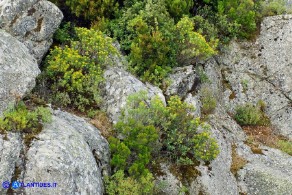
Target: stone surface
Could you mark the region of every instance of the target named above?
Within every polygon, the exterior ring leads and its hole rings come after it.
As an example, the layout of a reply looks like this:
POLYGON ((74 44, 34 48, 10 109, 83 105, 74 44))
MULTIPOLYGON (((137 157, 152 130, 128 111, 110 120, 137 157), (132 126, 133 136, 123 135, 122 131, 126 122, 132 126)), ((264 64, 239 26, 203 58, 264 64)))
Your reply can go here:
POLYGON ((181 67, 174 69, 172 74, 170 74, 168 78, 166 79, 170 81, 170 85, 167 88, 164 94, 168 96, 177 95, 181 97, 185 97, 187 93, 195 89, 193 89, 196 85, 199 80, 197 75, 196 74, 193 66, 191 65, 189 66, 181 67))
POLYGON ((0 135, 0 162, 1 166, 0 167, 0 181, 1 183, 0 194, 6 194, 7 190, 3 188, 2 183, 3 182, 7 181, 10 183, 11 179, 14 174, 16 165, 19 159, 20 159, 20 155, 22 148, 22 144, 21 139, 19 134, 9 133, 6 135, 0 135))
POLYGON ((245 154, 243 153, 245 157, 249 162, 245 167, 238 172, 239 187, 240 187, 242 192, 253 195, 255 194, 260 195, 285 194, 291 194, 292 190, 292 157, 276 149, 266 147, 262 147, 264 155, 254 154, 245 154))
POLYGON ((126 104, 127 97, 131 94, 141 91, 145 91, 148 93, 149 99, 157 95, 165 104, 165 99, 163 94, 161 90, 157 87, 155 87, 149 84, 145 84, 132 75, 121 68, 110 67, 104 72, 105 83, 103 87, 103 95, 104 101, 103 106, 112 121, 115 123, 117 122, 121 113, 121 110, 126 104))
POLYGON ((183 195, 184 194, 181 189, 182 189, 183 184, 182 186, 181 180, 180 182, 177 177, 172 174, 170 170, 170 165, 167 163, 161 163, 160 166, 161 170, 160 171, 164 174, 159 176, 158 176, 156 180, 156 185, 159 186, 160 186, 161 190, 160 189, 159 194, 164 195, 175 195, 179 194, 183 195))
POLYGON ((102 172, 106 173, 108 171, 109 153, 109 147, 107 142, 100 134, 98 130, 83 119, 60 111, 54 111, 53 122, 50 124, 46 124, 44 128, 37 138, 32 144, 26 155, 26 161, 24 182, 40 181, 45 182, 56 182, 58 187, 56 188, 25 188, 26 194, 103 194, 102 172))
POLYGON ((52 3, 48 1, 44 0, 2 0, 0 3, 0 28, 8 32, 22 42, 27 46, 31 54, 40 62, 43 56, 48 50, 52 43, 52 38, 53 34, 57 29, 63 17, 62 12, 52 3))
POLYGON ((37 64, 35 59, 31 56, 28 49, 21 43, 17 39, 13 37, 9 34, 1 30, 0 31, 0 116, 10 103, 11 105, 15 100, 19 100, 25 93, 29 91, 34 87, 35 83, 35 79, 40 72, 37 64))
POLYGON ((224 99, 226 107, 233 111, 236 106, 242 104, 249 102, 256 104, 259 100, 263 100, 267 104, 266 113, 270 118, 273 125, 279 130, 280 134, 292 139, 292 53, 290 52, 292 49, 292 15, 285 15, 265 18, 261 26, 261 34, 255 43, 244 42, 238 43, 233 42, 230 46, 229 50, 225 52, 226 54, 218 58, 218 61, 221 66, 221 71, 225 84, 224 99))

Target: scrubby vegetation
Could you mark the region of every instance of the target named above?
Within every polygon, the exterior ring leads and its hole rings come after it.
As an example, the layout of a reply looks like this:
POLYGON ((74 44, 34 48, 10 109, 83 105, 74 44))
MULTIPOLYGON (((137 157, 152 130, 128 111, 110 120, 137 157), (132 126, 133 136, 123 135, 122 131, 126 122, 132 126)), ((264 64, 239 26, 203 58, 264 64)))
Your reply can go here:
POLYGON ((6 111, 5 111, 3 115, 0 119, 0 131, 4 132, 11 131, 19 132, 24 133, 31 133, 38 132, 41 127, 42 129, 42 124, 46 123, 51 121, 51 115, 50 111, 46 108, 41 106, 36 108, 32 110, 29 110, 26 105, 22 102, 20 102, 15 106, 13 106, 6 111))
MULTIPOLYGON (((153 194, 155 190, 153 163, 162 158, 171 164, 182 173, 185 168, 187 174, 193 176, 198 173, 192 166, 215 159, 219 152, 218 144, 210 135, 208 126, 190 114, 194 111, 193 107, 185 103, 178 97, 171 97, 165 104, 157 97, 148 102, 145 93, 134 94, 130 97, 119 122, 114 127, 100 110, 101 97, 99 88, 103 81, 103 72, 106 66, 113 64, 114 58, 119 55, 112 41, 119 41, 121 51, 126 57, 129 63, 127 69, 145 82, 149 82, 162 88, 166 77, 174 67, 189 65, 196 65, 201 61, 205 60, 220 52, 220 48, 233 39, 252 39, 257 32, 257 27, 263 16, 286 13, 290 11, 286 9, 282 0, 170 0, 84 0, 80 1, 72 0, 51 0, 71 16, 60 27, 54 37, 54 47, 46 58, 43 68, 43 73, 39 78, 38 93, 42 98, 56 106, 76 110, 92 118, 92 123, 98 127, 109 140, 111 153, 111 163, 113 174, 105 179, 106 189, 106 194, 153 194), (84 28, 78 27, 81 23, 84 28)), ((48 120, 45 108, 41 108, 31 111, 26 109, 23 105, 19 105, 13 110, 4 114, 0 121, 0 130, 4 131, 11 130, 23 131, 32 130, 48 120)), ((269 121, 264 112, 264 105, 260 103, 255 106, 251 104, 239 105, 234 116, 235 120, 242 126, 249 126, 268 125, 269 121)), ((200 96, 203 118, 213 112, 217 104, 215 95, 209 88, 203 86, 200 96)), ((234 158, 232 168, 234 173, 246 162, 236 154, 235 147, 232 152, 234 158)), ((277 147, 291 154, 291 142, 283 140, 277 143, 277 147)), ((202 83, 207 84, 210 80, 202 69, 198 69, 199 76, 202 83)))
POLYGON ((101 100, 99 92, 99 86, 103 80, 103 70, 106 65, 112 65, 112 57, 119 55, 116 49, 112 44, 112 39, 103 35, 101 31, 90 30, 83 28, 73 28, 76 35, 75 39, 71 39, 66 30, 62 31, 58 31, 58 35, 59 39, 68 41, 68 44, 54 47, 46 59, 46 67, 42 77, 49 87, 50 100, 56 105, 62 107, 73 107, 83 112, 88 108, 97 108, 101 100))
POLYGON ((265 109, 265 104, 263 101, 259 101, 256 106, 248 103, 237 107, 235 112, 234 119, 241 125, 254 125, 252 126, 259 125, 269 125, 270 123, 269 119, 266 115, 264 111, 265 109))
POLYGON ((190 113, 194 108, 187 104, 182 102, 179 97, 175 96, 170 98, 167 106, 157 97, 147 103, 147 95, 144 91, 129 97, 128 103, 120 120, 115 126, 117 136, 109 138, 110 146, 112 154, 112 159, 111 164, 113 167, 114 172, 125 171, 131 177, 138 179, 146 176, 151 173, 148 167, 152 160, 159 157, 167 158, 169 161, 179 165, 191 165, 198 161, 210 161, 216 158, 219 152, 219 149, 215 139, 211 138, 208 132, 209 127, 198 119, 194 119, 190 113), (200 127, 201 131, 197 131, 200 127))

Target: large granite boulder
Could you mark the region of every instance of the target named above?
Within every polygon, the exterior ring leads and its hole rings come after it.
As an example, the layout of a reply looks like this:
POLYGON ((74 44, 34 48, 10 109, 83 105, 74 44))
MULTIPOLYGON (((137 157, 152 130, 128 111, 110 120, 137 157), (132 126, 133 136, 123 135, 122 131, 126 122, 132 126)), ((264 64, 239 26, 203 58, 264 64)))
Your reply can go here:
POLYGON ((6 135, 0 135, 0 160, 1 164, 0 171, 0 176, 1 182, 7 181, 4 185, 9 188, 0 187, 0 194, 12 193, 23 194, 95 194, 99 195, 103 194, 104 189, 102 180, 104 175, 108 175, 110 170, 109 163, 109 145, 105 138, 102 137, 99 131, 85 120, 81 118, 65 112, 59 111, 54 111, 52 122, 45 125, 41 133, 32 141, 30 145, 24 144, 22 136, 18 133, 9 133, 6 135), (57 183, 56 187, 44 188, 45 187, 35 188, 20 188, 11 190, 11 181, 23 181, 25 185, 32 182, 51 183, 57 183))
POLYGON ((0 165, 1 163, 0 170, 0 180, 2 185, 0 188, 0 194, 5 194, 7 190, 6 188, 8 187, 12 177, 15 175, 15 168, 18 163, 20 159, 22 148, 22 143, 21 136, 18 134, 13 133, 9 133, 6 135, 0 135, 0 165))
POLYGON ((170 74, 166 80, 168 80, 168 82, 170 82, 165 92, 165 95, 168 96, 177 95, 181 97, 185 97, 186 96, 188 92, 195 90, 195 88, 198 84, 199 80, 198 76, 195 71, 193 65, 188 66, 175 68, 171 74, 170 74))
POLYGON ((242 150, 242 148, 238 148, 239 152, 247 159, 249 163, 242 169, 238 171, 238 180, 240 189, 243 194, 259 195, 286 194, 291 194, 292 190, 292 157, 278 150, 267 147, 262 147, 263 155, 257 154, 245 153, 249 150, 242 150))
POLYGON ((292 15, 282 16, 276 16, 265 18, 261 26, 261 34, 255 43, 246 42, 238 43, 233 42, 230 46, 230 49, 222 56, 218 58, 219 65, 221 65, 222 78, 224 79, 225 89, 223 98, 225 102, 225 106, 232 111, 238 105, 249 102, 256 103, 262 99, 267 105, 266 111, 271 120, 272 124, 279 130, 280 134, 292 139, 292 65, 292 30, 292 15))
POLYGON ((149 100, 155 96, 159 96, 161 100, 165 103, 165 98, 161 90, 157 87, 151 85, 147 83, 145 84, 131 74, 127 72, 122 68, 112 67, 108 67, 104 73, 105 83, 102 90, 103 92, 103 106, 111 120, 115 123, 117 122, 121 113, 122 108, 126 105, 127 99, 128 96, 136 92, 142 91, 146 91, 148 94, 149 100))
POLYGON ((17 39, 13 37, 9 34, 1 30, 0 31, 0 115, 7 108, 9 104, 12 104, 15 100, 19 100, 25 93, 29 91, 34 87, 35 83, 35 79, 40 72, 37 64, 35 58, 31 56, 28 49, 21 43, 17 39))
POLYGON ((24 182, 40 181, 45 182, 57 182, 57 188, 25 188, 26 194, 99 194, 103 194, 103 187, 102 176, 108 174, 109 168, 109 145, 105 138, 103 138, 98 130, 83 119, 65 112, 55 111, 53 117, 53 121, 51 124, 47 124, 37 138, 31 145, 26 155, 26 162, 24 176, 24 182))
POLYGON ((48 1, 44 0, 2 0, 0 3, 0 28, 5 30, 22 42, 26 45, 32 55, 40 62, 43 56, 48 50, 52 43, 52 38, 53 34, 57 29, 63 17, 62 12, 52 3, 48 1))

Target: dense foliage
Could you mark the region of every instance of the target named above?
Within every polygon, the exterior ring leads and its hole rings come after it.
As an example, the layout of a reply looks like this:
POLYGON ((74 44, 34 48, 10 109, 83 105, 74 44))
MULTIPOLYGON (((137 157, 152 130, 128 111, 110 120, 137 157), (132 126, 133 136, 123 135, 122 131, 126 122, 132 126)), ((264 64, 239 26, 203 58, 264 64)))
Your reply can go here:
POLYGON ((181 164, 193 164, 195 160, 200 160, 209 161, 214 159, 217 155, 219 151, 215 140, 209 136, 209 133, 207 132, 208 126, 202 123, 198 118, 196 119, 190 114, 193 110, 192 106, 182 102, 179 98, 175 96, 170 98, 166 107, 158 97, 147 103, 145 93, 139 93, 130 97, 126 108, 121 120, 117 123, 115 128, 118 134, 122 136, 122 139, 110 137, 110 143, 112 154, 112 164, 115 170, 126 170, 131 175, 136 176, 148 174, 147 166, 152 158, 156 158, 158 153, 176 163, 181 164), (196 131, 199 127, 205 130, 200 133, 196 131))
POLYGON ((9 131, 15 131, 27 133, 33 133, 38 131, 42 128, 42 124, 45 123, 49 122, 52 120, 50 111, 46 108, 41 106, 36 108, 32 110, 29 110, 23 102, 19 102, 15 107, 10 108, 6 111, 4 113, 2 117, 0 117, 0 131, 4 132, 9 131))
POLYGON ((104 36, 101 32, 82 28, 74 28, 77 36, 76 40, 70 40, 69 44, 64 46, 57 46, 51 51, 50 55, 46 58, 47 67, 44 73, 51 90, 52 98, 53 103, 60 106, 70 106, 76 108, 81 111, 84 112, 87 107, 97 107, 100 101, 99 86, 103 79, 103 69, 106 65, 110 65, 113 57, 117 54, 116 48, 112 45, 112 39, 104 36))
MULTIPOLYGON (((287 13, 284 0, 135 0, 51 0, 65 10, 71 12, 70 17, 77 16, 74 20, 63 24, 53 37, 57 46, 51 51, 46 60, 44 72, 41 77, 49 88, 47 94, 54 105, 76 109, 82 112, 87 112, 88 116, 93 116, 101 101, 99 87, 103 80, 103 71, 106 66, 112 64, 113 60, 118 53, 110 37, 119 42, 121 51, 126 57, 129 63, 128 69, 142 80, 146 82, 150 82, 160 87, 167 82, 165 78, 175 66, 196 65, 199 61, 205 60, 218 53, 219 48, 234 38, 251 39, 256 34, 257 26, 263 16, 287 13), (85 27, 91 25, 90 29, 74 27, 76 20, 85 27)), ((157 97, 148 102, 146 93, 141 92, 130 96, 120 120, 114 127, 114 134, 109 138, 113 175, 105 178, 106 194, 154 194, 154 177, 151 172, 151 162, 162 158, 177 166, 190 166, 199 161, 211 161, 218 155, 219 149, 215 139, 211 138, 207 125, 190 115, 195 109, 175 96, 170 98, 166 105, 157 97)), ((31 112, 20 106, 13 111, 5 114, 0 121, 0 130, 23 130, 46 121, 46 111, 41 108, 31 112)), ((235 120, 242 125, 265 125, 270 122, 265 115, 263 104, 255 105, 248 104, 236 107, 235 120)), ((217 104, 214 94, 207 88, 202 87, 200 97, 202 105, 201 110, 204 117, 213 112, 217 104)), ((198 73, 202 84, 210 81, 204 72, 198 69, 198 73)), ((292 143, 279 143, 284 148, 289 148, 292 143)))

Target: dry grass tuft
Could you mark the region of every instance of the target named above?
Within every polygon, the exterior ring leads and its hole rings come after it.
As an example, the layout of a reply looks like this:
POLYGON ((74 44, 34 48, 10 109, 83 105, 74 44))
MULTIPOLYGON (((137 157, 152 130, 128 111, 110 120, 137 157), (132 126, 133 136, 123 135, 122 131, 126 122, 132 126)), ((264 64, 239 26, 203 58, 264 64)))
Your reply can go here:
POLYGON ((234 143, 232 146, 232 163, 230 169, 230 170, 234 176, 236 176, 238 171, 245 166, 248 162, 248 161, 237 154, 236 150, 236 146, 234 143))

